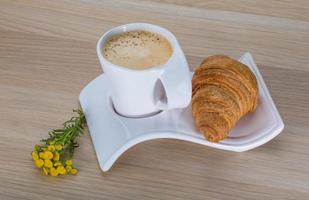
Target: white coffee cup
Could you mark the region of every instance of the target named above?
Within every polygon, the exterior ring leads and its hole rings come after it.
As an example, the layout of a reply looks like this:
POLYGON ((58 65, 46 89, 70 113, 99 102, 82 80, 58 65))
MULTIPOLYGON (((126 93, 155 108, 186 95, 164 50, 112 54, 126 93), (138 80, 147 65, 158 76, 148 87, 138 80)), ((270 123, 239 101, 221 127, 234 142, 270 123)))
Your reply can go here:
POLYGON ((185 56, 175 36, 167 30, 159 26, 146 23, 132 23, 113 28, 104 34, 99 40, 97 44, 97 54, 102 67, 111 84, 111 97, 115 110, 121 115, 128 117, 143 117, 155 114, 160 111, 186 107, 190 104, 191 98, 191 76, 185 56), (166 38, 171 44, 173 51, 171 56, 168 61, 164 64, 142 70, 136 70, 124 67, 118 66, 108 61, 102 54, 102 48, 107 40, 112 36, 125 32, 136 30, 142 30, 160 34, 166 38))

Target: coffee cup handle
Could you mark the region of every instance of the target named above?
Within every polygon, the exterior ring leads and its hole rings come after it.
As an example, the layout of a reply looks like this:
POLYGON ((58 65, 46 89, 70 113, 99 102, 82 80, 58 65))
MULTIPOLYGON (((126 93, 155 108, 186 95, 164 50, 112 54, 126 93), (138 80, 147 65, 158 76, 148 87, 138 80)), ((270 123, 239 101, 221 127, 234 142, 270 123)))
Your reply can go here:
POLYGON ((183 56, 177 57, 174 62, 171 62, 171 66, 165 68, 159 79, 161 82, 165 91, 166 96, 165 100, 158 99, 155 105, 157 109, 162 110, 168 110, 178 108, 182 108, 186 107, 190 104, 192 92, 191 77, 191 73, 190 73, 186 59, 181 50, 183 56))

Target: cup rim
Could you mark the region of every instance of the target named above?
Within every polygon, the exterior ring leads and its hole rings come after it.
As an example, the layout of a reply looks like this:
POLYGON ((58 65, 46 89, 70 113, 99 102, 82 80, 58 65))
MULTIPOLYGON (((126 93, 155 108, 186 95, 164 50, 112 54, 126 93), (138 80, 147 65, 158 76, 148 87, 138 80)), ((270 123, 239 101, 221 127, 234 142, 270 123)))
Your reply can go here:
POLYGON ((131 72, 143 72, 156 70, 165 68, 175 55, 175 51, 176 47, 178 44, 178 42, 176 38, 173 33, 166 29, 157 25, 146 23, 137 22, 135 23, 130 23, 117 26, 109 30, 103 34, 100 38, 97 43, 97 55, 102 65, 109 65, 117 69, 126 71, 131 72), (166 38, 172 47, 172 53, 168 60, 163 64, 155 66, 150 67, 145 69, 139 70, 129 68, 119 65, 117 65, 107 60, 102 53, 102 47, 107 40, 108 38, 121 32, 133 31, 135 30, 143 30, 160 34, 166 38), (113 32, 118 32, 116 33, 113 32))

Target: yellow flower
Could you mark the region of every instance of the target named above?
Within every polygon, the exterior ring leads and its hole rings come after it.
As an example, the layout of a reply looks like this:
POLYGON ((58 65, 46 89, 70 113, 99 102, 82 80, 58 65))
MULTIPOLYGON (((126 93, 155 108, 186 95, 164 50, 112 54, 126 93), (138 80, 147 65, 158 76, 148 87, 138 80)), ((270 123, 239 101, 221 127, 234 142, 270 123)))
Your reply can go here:
POLYGON ((66 170, 62 165, 57 167, 57 171, 59 174, 64 175, 66 174, 66 170))
POLYGON ((66 160, 65 164, 69 166, 72 166, 73 165, 73 161, 71 160, 66 160))
POLYGON ((59 153, 56 151, 54 153, 53 160, 55 161, 59 161, 60 157, 59 153))
POLYGON ((39 159, 35 160, 35 163, 36 167, 41 168, 42 168, 43 164, 44 166, 44 161, 42 159, 39 159))
POLYGON ((55 150, 55 146, 53 145, 49 145, 48 148, 49 151, 54 152, 55 150))
POLYGON ((61 166, 63 164, 59 161, 56 161, 54 164, 54 166, 61 166))
POLYGON ((40 152, 39 155, 40 158, 45 159, 45 154, 42 152, 40 152))
POLYGON ((39 155, 38 155, 37 151, 32 151, 31 155, 33 160, 34 160, 34 161, 39 159, 39 155))
POLYGON ((63 150, 61 149, 64 148, 60 145, 56 145, 55 147, 57 151, 63 150))
POLYGON ((44 167, 43 168, 43 173, 44 175, 48 175, 49 173, 49 169, 44 167))
POLYGON ((45 159, 44 162, 44 167, 49 168, 53 167, 53 164, 51 160, 47 159, 45 159))
POLYGON ((52 159, 53 157, 53 153, 50 151, 46 150, 44 153, 45 159, 52 159))
POLYGON ((51 168, 50 169, 50 175, 53 176, 58 176, 58 171, 53 167, 51 168))
POLYGON ((70 172, 71 174, 76 175, 78 172, 79 171, 75 168, 73 168, 70 172))
POLYGON ((67 172, 70 172, 72 170, 72 166, 67 166, 65 167, 67 172))

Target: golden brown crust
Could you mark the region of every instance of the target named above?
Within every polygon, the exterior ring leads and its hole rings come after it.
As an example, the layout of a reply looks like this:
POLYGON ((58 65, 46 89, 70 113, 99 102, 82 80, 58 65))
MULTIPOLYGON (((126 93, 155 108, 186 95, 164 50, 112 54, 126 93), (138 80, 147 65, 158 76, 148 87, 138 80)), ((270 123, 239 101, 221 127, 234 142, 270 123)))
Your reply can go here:
POLYGON ((200 66, 195 70, 192 81, 192 113, 194 117, 196 125, 199 131, 204 134, 205 138, 210 141, 217 142, 227 137, 229 131, 234 127, 236 123, 241 117, 249 112, 254 111, 257 105, 258 89, 256 78, 249 68, 245 65, 224 55, 215 55, 204 59, 200 66))
POLYGON ((236 60, 230 58, 226 56, 220 55, 216 55, 218 56, 212 56, 204 60, 201 65, 202 68, 207 68, 205 69, 213 68, 217 68, 219 67, 228 70, 234 71, 235 73, 239 73, 243 78, 250 82, 250 84, 257 92, 257 82, 256 78, 250 69, 245 65, 236 60))
POLYGON ((243 110, 243 112, 247 110, 247 107, 250 100, 249 94, 249 90, 238 80, 233 78, 227 78, 227 77, 223 75, 213 74, 200 74, 198 78, 197 78, 192 81, 193 87, 195 90, 196 85, 200 85, 201 88, 203 84, 207 83, 215 85, 219 88, 221 86, 225 86, 231 90, 236 92, 238 94, 238 98, 247 103, 242 105, 245 107, 241 110, 243 110))

